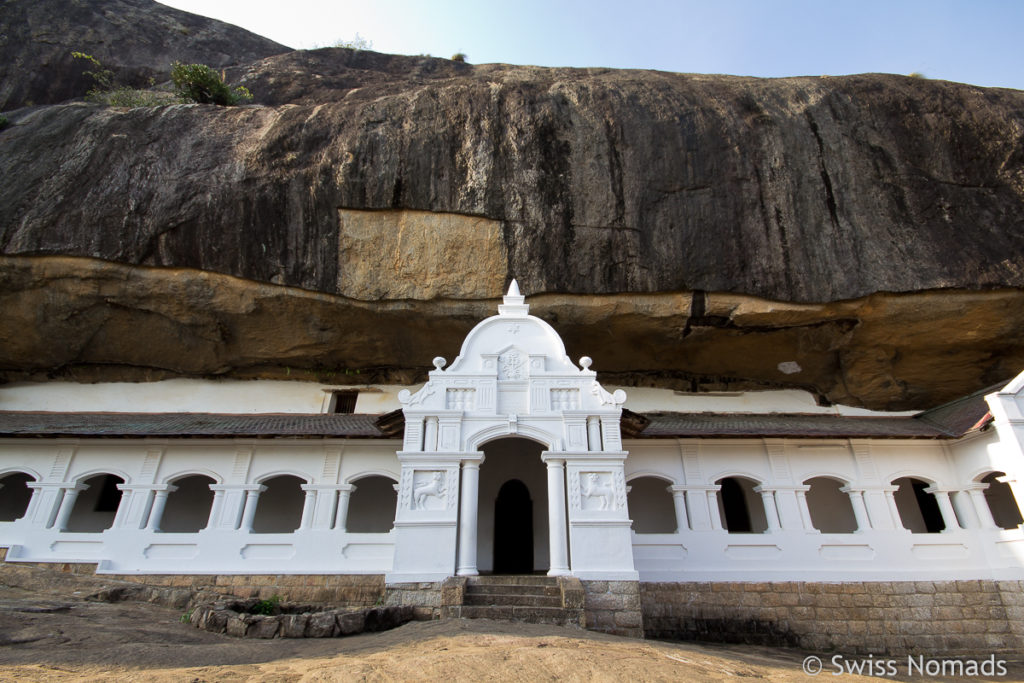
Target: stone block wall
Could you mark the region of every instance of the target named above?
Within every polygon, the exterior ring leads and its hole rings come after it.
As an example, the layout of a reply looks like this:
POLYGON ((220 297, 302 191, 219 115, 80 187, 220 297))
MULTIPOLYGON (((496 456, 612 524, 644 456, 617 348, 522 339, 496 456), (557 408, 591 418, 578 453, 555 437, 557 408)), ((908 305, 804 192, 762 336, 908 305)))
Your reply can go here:
POLYGON ((971 581, 953 581, 809 583, 803 582, 640 583, 644 630, 648 637, 755 644, 795 646, 818 652, 832 651, 867 655, 944 654, 968 656, 1020 652, 1024 647, 1024 581, 971 581))
POLYGON ((641 606, 640 584, 635 581, 582 581, 585 594, 585 617, 587 629, 631 637, 643 637, 644 633, 641 606))

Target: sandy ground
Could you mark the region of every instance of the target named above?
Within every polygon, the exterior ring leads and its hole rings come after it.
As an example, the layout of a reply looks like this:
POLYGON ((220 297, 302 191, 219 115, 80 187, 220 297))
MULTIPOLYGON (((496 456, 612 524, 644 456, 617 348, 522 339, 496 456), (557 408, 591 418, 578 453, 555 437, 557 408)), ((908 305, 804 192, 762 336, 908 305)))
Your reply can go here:
MULTIPOLYGON (((333 639, 239 639, 208 633, 179 622, 181 612, 148 604, 86 602, 78 596, 0 586, 0 681, 323 681, 403 681, 407 680, 492 681, 654 681, 715 681, 736 678, 771 681, 811 681, 800 669, 806 653, 793 650, 636 640, 559 627, 482 620, 418 621, 388 632, 333 639)), ((851 675, 830 676, 826 654, 825 680, 869 680, 851 675)), ((1010 675, 997 680, 1022 680, 1016 664, 1010 675)))

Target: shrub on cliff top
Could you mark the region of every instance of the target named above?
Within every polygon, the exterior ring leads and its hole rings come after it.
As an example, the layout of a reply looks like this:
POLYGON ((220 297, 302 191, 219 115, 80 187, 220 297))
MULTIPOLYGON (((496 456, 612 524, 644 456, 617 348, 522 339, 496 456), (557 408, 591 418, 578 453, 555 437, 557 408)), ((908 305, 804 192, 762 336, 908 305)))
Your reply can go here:
POLYGON ((232 89, 225 83, 221 75, 206 65, 198 64, 183 64, 179 62, 173 62, 171 72, 171 76, 175 89, 175 93, 182 101, 206 104, 216 104, 226 106, 232 106, 252 99, 252 95, 243 85, 232 89))

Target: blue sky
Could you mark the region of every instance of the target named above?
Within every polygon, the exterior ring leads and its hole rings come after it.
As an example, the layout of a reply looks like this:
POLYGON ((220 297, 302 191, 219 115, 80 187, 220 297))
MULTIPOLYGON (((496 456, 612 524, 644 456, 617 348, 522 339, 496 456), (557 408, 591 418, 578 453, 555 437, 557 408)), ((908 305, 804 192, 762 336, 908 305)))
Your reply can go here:
POLYGON ((273 0, 166 0, 164 4, 227 21, 295 48, 323 46, 360 36, 372 42, 375 51, 403 54, 429 54, 443 58, 462 51, 472 63, 497 62, 554 66, 638 68, 697 73, 721 73, 767 77, 882 72, 908 74, 915 71, 927 77, 1024 90, 1024 0, 817 0, 692 0, 615 2, 603 0, 521 0, 514 2, 447 0, 273 0))

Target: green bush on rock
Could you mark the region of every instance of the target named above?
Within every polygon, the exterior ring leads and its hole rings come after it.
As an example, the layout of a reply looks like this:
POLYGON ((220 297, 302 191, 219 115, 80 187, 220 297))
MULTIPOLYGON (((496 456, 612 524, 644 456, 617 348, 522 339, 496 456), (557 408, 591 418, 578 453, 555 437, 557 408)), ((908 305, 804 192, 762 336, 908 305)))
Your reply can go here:
POLYGON ((179 62, 173 62, 171 72, 171 76, 175 89, 175 94, 183 101, 204 104, 216 104, 226 106, 231 106, 253 99, 251 94, 244 86, 239 86, 232 89, 224 81, 221 75, 206 65, 198 64, 183 64, 179 62))

